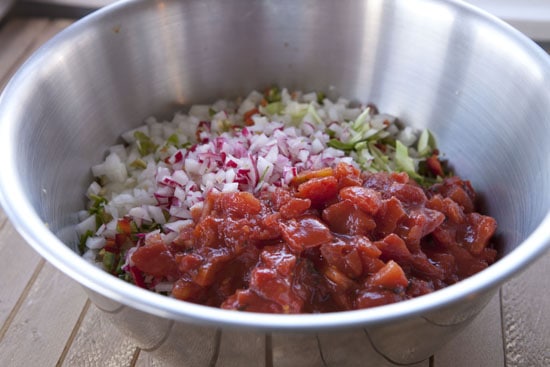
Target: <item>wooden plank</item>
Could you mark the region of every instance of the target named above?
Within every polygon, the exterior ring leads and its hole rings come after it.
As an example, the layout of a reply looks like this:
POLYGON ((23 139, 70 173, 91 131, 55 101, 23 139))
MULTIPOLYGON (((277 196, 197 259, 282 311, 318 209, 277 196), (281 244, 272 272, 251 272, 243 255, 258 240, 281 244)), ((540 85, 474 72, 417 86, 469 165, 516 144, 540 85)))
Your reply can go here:
MULTIPOLYGON (((0 209, 0 251, 1 255, 0 260, 0 304, 0 341, 4 337, 12 322, 25 301, 34 281, 41 269, 43 262, 40 257, 23 239, 15 230, 6 217, 4 212, 0 209)), ((68 24, 66 21, 54 22, 44 19, 16 19, 7 23, 0 31, 0 85, 2 89, 2 80, 7 80, 11 72, 40 44, 68 24)))
POLYGON ((0 57, 0 89, 2 89, 4 83, 13 68, 20 64, 20 58, 26 54, 28 49, 33 43, 48 26, 50 21, 46 19, 25 19, 17 18, 8 22, 0 31, 0 57))
POLYGON ((486 367, 499 367, 504 366, 504 356, 502 328, 501 325, 500 295, 496 294, 486 307, 466 329, 441 350, 434 355, 434 366, 439 367, 485 366, 486 367))
POLYGON ((224 330, 221 334, 220 348, 218 354, 218 362, 215 366, 234 367, 239 367, 243 366, 252 367, 266 367, 266 335, 262 333, 238 330, 224 330))
MULTIPOLYGON (((318 342, 322 357, 323 363, 327 366, 350 367, 393 367, 397 365, 389 361, 375 350, 370 342, 369 338, 364 330, 357 330, 352 332, 351 331, 341 332, 336 331, 317 335, 318 342)), ((410 367, 429 367, 429 361, 427 360, 418 363, 406 365, 410 367)))
POLYGON ((65 357, 63 354, 57 364, 61 366, 112 366, 129 367, 133 366, 139 352, 138 348, 127 336, 123 334, 105 317, 104 312, 91 304, 73 339, 68 341, 68 352, 65 357))
POLYGON ((279 333, 272 335, 272 351, 273 367, 291 367, 295 366, 308 367, 316 367, 325 365, 320 352, 317 338, 315 334, 307 334, 299 335, 279 333))
POLYGON ((59 19, 52 21, 41 18, 37 19, 24 20, 16 19, 13 21, 18 27, 12 26, 10 21, 5 27, 11 29, 3 29, 0 35, 0 45, 4 45, 6 41, 9 46, 0 48, 0 58, 0 91, 4 87, 20 65, 35 51, 44 43, 75 21, 67 19, 59 19))
POLYGON ((51 264, 46 263, 23 302, 19 311, 15 316, 0 344, 0 365, 13 367, 44 366, 52 366, 56 364, 74 327, 78 320, 87 298, 81 286, 54 268, 51 264))
POLYGON ((1 209, 0 212, 3 218, 0 232, 0 266, 0 339, 8 326, 7 324, 13 317, 13 313, 17 311, 16 306, 21 303, 21 297, 32 284, 32 279, 36 277, 35 271, 41 260, 40 256, 32 249, 16 231, 9 221, 5 217, 1 209))
POLYGON ((163 365, 159 360, 154 358, 152 354, 142 351, 141 351, 137 360, 134 366, 135 367, 166 367, 166 365, 163 365))
POLYGON ((550 285, 548 269, 550 269, 550 252, 548 252, 523 273, 503 286, 502 291, 502 302, 503 321, 505 333, 505 345, 506 367, 532 366, 541 367, 550 366, 550 285))
MULTIPOLYGON (((348 332, 335 332, 319 334, 307 334, 299 335, 279 333, 272 335, 272 354, 274 367, 299 366, 305 367, 309 366, 313 367, 324 366, 353 367, 392 367, 397 366, 386 359, 374 350, 364 330, 358 330, 354 333, 348 332), (350 348, 355 350, 350 355, 350 348)), ((430 361, 425 361, 408 366, 412 367, 428 367, 430 361)))

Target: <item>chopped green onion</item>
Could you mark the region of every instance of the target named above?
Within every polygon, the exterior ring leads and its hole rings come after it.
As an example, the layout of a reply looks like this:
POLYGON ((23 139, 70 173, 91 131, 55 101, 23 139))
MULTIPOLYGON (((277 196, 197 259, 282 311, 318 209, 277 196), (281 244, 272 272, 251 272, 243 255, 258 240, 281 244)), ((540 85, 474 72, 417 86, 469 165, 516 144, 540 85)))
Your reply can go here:
POLYGON ((311 115, 317 124, 321 124, 323 122, 312 103, 310 103, 306 114, 307 114, 311 115))
POLYGON ((404 171, 408 173, 415 172, 414 163, 413 159, 409 157, 408 152, 408 148, 398 140, 396 140, 396 146, 395 144, 396 151, 395 158, 397 167, 404 171))
POLYGON ((147 168, 147 163, 143 160, 139 158, 130 163, 130 167, 138 169, 143 169, 147 168))
POLYGON ((427 156, 431 153, 431 149, 429 145, 429 141, 430 135, 429 131, 426 129, 424 129, 421 134, 418 140, 417 147, 418 154, 423 157, 427 156))
POLYGON ((143 156, 154 153, 156 151, 157 147, 153 142, 150 137, 141 131, 135 131, 134 136, 136 139, 137 146, 139 153, 143 156))
POLYGON ((282 102, 278 101, 276 102, 270 103, 264 107, 263 111, 264 110, 266 114, 270 115, 281 114, 285 108, 282 102))
POLYGON ((115 254, 108 251, 104 251, 103 258, 103 265, 105 269, 109 272, 112 272, 114 269, 116 261, 116 256, 115 254))
POLYGON ((104 211, 104 206, 107 202, 107 199, 98 195, 90 194, 89 197, 94 202, 88 211, 91 215, 95 215, 96 221, 96 227, 98 227, 105 223, 109 222, 111 218, 109 214, 104 211))
POLYGON ((84 253, 86 249, 86 242, 89 237, 93 236, 94 232, 92 230, 88 230, 80 237, 79 244, 78 248, 80 252, 80 253, 84 253))
POLYGON ((281 93, 277 87, 271 87, 267 92, 265 96, 268 103, 278 102, 281 101, 282 95, 281 97, 281 93))
POLYGON ((317 97, 317 102, 321 105, 323 105, 324 102, 323 102, 326 97, 325 93, 321 92, 318 92, 316 93, 317 97))
POLYGON ((355 143, 345 143, 337 139, 332 139, 328 141, 327 145, 336 149, 347 151, 350 151, 354 149, 355 143))
MULTIPOLYGON (((370 114, 371 113, 370 108, 365 108, 356 119, 352 124, 352 128, 355 130, 362 128, 364 128, 364 126, 367 122, 367 119, 370 114)), ((370 129, 370 125, 368 125, 369 127, 370 129)))
POLYGON ((170 135, 167 139, 166 143, 170 145, 172 145, 178 147, 180 143, 179 144, 179 139, 178 135, 174 133, 175 134, 170 135))

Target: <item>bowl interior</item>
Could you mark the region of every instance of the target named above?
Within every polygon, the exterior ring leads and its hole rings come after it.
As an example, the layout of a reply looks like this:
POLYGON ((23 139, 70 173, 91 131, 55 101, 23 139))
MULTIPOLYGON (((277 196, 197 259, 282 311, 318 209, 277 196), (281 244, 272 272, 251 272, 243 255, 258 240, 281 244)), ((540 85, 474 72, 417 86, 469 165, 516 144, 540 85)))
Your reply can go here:
MULTIPOLYGON (((45 241, 40 235, 50 230, 69 246, 74 246, 76 213, 85 206, 85 189, 91 179, 90 166, 99 163, 122 132, 141 124, 150 114, 168 118, 172 113, 191 104, 241 96, 273 84, 306 91, 321 90, 358 101, 375 103, 381 111, 399 116, 405 123, 433 130, 439 146, 460 176, 471 180, 482 199, 485 210, 497 219, 501 255, 510 254, 536 230, 539 235, 522 245, 523 257, 510 265, 512 273, 548 245, 548 234, 540 235, 542 222, 549 223, 550 183, 550 63, 543 51, 511 28, 458 2, 421 0, 320 1, 316 0, 267 2, 195 0, 169 1, 128 1, 106 8, 69 28, 33 56, 9 84, 0 103, 1 126, 0 149, 5 157, 0 185, 5 209, 35 247, 58 265, 64 263, 56 243, 45 241), (24 219, 37 217, 48 226, 24 219)), ((507 272, 501 268, 500 273, 469 287, 469 292, 504 278, 507 272)), ((93 285, 84 273, 72 275, 93 285)))

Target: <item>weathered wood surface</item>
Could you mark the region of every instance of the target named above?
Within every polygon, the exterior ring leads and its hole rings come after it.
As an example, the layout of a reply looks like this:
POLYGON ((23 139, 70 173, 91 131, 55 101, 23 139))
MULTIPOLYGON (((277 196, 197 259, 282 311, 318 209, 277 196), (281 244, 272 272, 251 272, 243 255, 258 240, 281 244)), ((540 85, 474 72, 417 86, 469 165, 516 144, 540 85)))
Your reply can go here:
MULTIPOLYGON (((87 298, 80 286, 48 264, 25 243, 0 209, 0 366, 125 366, 156 367, 164 365, 136 347, 131 340, 115 328, 87 298)), ((429 360, 416 366, 458 367, 463 366, 550 367, 550 280, 547 271, 550 267, 550 252, 524 273, 506 284, 474 322, 455 339, 429 360)), ((8 20, 0 30, 0 91, 16 69, 33 51, 56 33, 70 24, 71 20, 31 19, 8 20)), ((273 344, 272 357, 275 362, 279 353, 292 352, 292 339, 270 340, 273 344)), ((237 336, 223 335, 219 355, 239 353, 231 346, 237 336)), ((321 358, 315 354, 316 345, 312 345, 302 365, 321 366, 321 358)), ((343 358, 336 349, 330 357, 336 360, 343 358)), ((256 348, 263 348, 265 341, 259 340, 256 348)), ((386 360, 379 360, 379 365, 390 366, 386 360)), ((265 366, 264 361, 258 361, 258 366, 265 366)))

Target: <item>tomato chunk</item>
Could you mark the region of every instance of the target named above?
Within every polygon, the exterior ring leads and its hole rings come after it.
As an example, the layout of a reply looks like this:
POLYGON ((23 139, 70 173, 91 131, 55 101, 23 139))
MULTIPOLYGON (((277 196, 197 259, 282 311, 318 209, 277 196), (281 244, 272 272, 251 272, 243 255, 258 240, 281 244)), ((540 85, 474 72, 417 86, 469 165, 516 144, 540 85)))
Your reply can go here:
POLYGON ((349 200, 344 200, 329 206, 322 213, 322 218, 326 221, 333 232, 352 235, 364 235, 368 233, 376 227, 376 224, 373 218, 360 209, 349 200))
POLYGON ((296 195, 297 197, 311 200, 312 206, 317 207, 322 207, 326 203, 336 198, 338 191, 338 180, 333 176, 326 176, 328 177, 314 178, 309 180, 301 184, 298 188, 296 195))
POLYGON ((406 276, 403 270, 397 263, 392 260, 390 260, 385 266, 376 273, 369 279, 369 283, 374 286, 383 287, 389 289, 394 289, 400 287, 405 287, 409 284, 406 276))
POLYGON ((158 238, 150 239, 146 245, 137 249, 132 256, 132 260, 137 268, 142 271, 151 275, 160 277, 167 276, 176 277, 179 273, 177 264, 173 255, 162 241, 158 235, 158 238))
POLYGON ((299 254, 306 248, 315 247, 332 240, 333 236, 327 226, 322 223, 319 219, 312 217, 304 217, 297 220, 288 220, 290 221, 280 223, 280 225, 282 236, 288 245, 290 249, 299 254))
POLYGON ((350 186, 344 188, 340 190, 339 195, 343 200, 348 200, 352 202, 368 214, 373 215, 377 213, 382 206, 382 199, 380 193, 372 189, 367 188, 358 186, 350 186))

